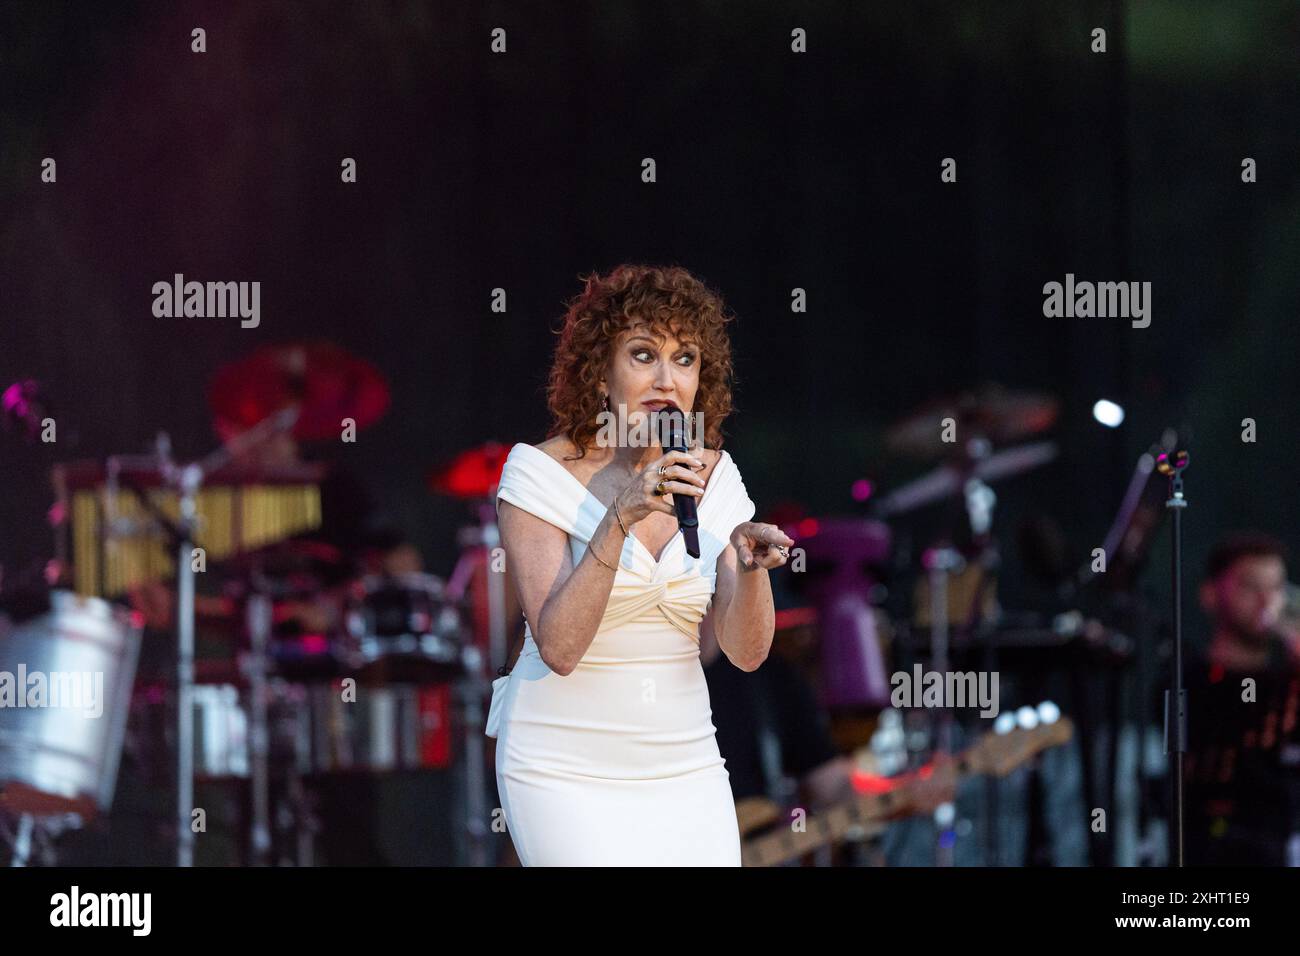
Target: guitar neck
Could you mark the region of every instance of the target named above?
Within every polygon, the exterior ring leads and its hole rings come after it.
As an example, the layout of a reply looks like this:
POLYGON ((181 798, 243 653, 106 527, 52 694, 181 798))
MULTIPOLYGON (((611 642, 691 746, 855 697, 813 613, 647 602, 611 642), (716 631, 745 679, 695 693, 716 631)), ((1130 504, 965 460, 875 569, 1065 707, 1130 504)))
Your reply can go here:
POLYGON ((802 832, 783 827, 776 832, 748 840, 743 853, 747 865, 768 866, 801 856, 842 839, 855 828, 896 817, 909 815, 918 802, 914 792, 921 786, 954 786, 974 773, 967 753, 963 753, 950 762, 935 766, 930 779, 920 779, 914 773, 890 791, 877 794, 864 794, 822 813, 809 817, 802 832))

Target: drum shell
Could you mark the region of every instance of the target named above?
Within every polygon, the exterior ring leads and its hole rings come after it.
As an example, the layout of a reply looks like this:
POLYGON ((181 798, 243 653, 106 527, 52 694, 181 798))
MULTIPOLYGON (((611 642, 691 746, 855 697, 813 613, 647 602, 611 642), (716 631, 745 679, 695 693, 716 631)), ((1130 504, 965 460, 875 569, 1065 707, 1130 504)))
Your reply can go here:
MULTIPOLYGON (((303 776, 342 773, 380 773, 441 767, 449 764, 448 702, 450 690, 446 685, 389 684, 373 686, 361 682, 348 689, 340 682, 299 683, 273 678, 267 684, 268 757, 270 774, 278 779, 291 770, 303 776)), ((198 780, 244 780, 250 778, 250 688, 224 683, 194 685, 194 774, 198 780)), ((138 690, 131 723, 140 756, 150 779, 161 786, 174 769, 175 737, 175 701, 169 687, 153 686, 138 690)))
POLYGON ((293 747, 300 774, 355 772, 379 773, 447 766, 450 760, 448 723, 450 688, 446 685, 391 684, 376 686, 357 684, 354 697, 338 685, 312 685, 302 688, 303 703, 295 709, 296 721, 293 747))
MULTIPOLYGON (((190 692, 193 705, 193 773, 196 781, 245 780, 251 776, 251 688, 245 684, 218 681, 194 683, 190 692)), ((177 723, 175 689, 162 683, 137 688, 133 702, 130 730, 135 755, 143 773, 157 786, 174 783, 177 723)), ((294 734, 303 698, 300 686, 273 677, 266 683, 269 765, 273 771, 293 756, 294 734)))
POLYGON ((346 647, 346 656, 354 672, 365 680, 381 683, 421 684, 454 679, 463 674, 465 669, 466 633, 463 618, 458 607, 446 597, 444 583, 434 575, 410 574, 392 578, 368 578, 358 584, 346 611, 346 628, 340 643, 346 647))
POLYGON ((140 646, 141 629, 130 613, 99 598, 79 596, 70 591, 51 591, 49 612, 16 625, 0 617, 0 670, 16 676, 21 668, 28 674, 45 673, 49 690, 49 674, 91 674, 100 687, 99 716, 91 716, 83 709, 63 707, 0 707, 0 781, 7 790, 6 805, 21 812, 46 813, 73 812, 87 815, 108 810, 112 802, 140 646))

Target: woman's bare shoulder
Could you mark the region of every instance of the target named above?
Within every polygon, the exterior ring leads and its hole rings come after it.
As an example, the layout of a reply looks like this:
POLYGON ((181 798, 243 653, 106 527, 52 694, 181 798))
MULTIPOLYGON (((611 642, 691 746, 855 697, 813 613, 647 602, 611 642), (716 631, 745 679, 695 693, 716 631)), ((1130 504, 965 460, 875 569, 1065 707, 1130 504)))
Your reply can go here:
POLYGON ((589 453, 580 457, 577 453, 577 447, 566 435, 557 435, 549 438, 534 447, 548 455, 582 484, 587 484, 592 470, 599 462, 589 453))
POLYGON ((555 435, 533 446, 547 454, 562 464, 565 464, 564 457, 574 455, 574 446, 568 437, 564 435, 555 435))

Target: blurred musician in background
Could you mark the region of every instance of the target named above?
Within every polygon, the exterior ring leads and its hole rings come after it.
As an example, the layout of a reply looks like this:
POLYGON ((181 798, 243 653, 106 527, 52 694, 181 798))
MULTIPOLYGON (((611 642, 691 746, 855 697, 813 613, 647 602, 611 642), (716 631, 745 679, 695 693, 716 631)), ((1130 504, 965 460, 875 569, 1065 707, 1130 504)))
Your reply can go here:
MULTIPOLYGON (((366 573, 392 577, 424 571, 422 558, 411 540, 381 519, 374 498, 367 484, 337 461, 325 468, 303 456, 302 441, 336 441, 343 420, 363 429, 381 418, 389 404, 389 386, 377 369, 330 342, 304 342, 268 346, 218 369, 208 387, 214 430, 231 460, 221 470, 232 481, 256 481, 258 477, 302 473, 302 481, 319 487, 319 525, 258 551, 247 553, 226 571, 239 576, 255 566, 259 574, 287 585, 276 606, 276 623, 286 620, 308 631, 322 632, 338 626, 340 588, 366 573), (291 427, 269 428, 270 420, 293 406, 297 411, 291 427)), ((174 582, 153 580, 131 589, 131 602, 153 630, 170 631, 174 612, 174 582)), ((239 612, 225 589, 220 593, 200 593, 195 602, 199 619, 233 620, 239 612)), ((219 584, 220 574, 200 581, 207 590, 219 584)))
POLYGON ((839 754, 831 737, 828 714, 818 706, 813 689, 779 653, 770 654, 764 666, 752 672, 741 671, 723 656, 707 619, 700 636, 701 654, 720 751, 729 774, 734 798, 763 797, 798 802, 812 811, 852 797, 852 759, 839 754))
MULTIPOLYGON (((789 809, 800 806, 814 815, 855 799, 859 792, 854 783, 855 757, 841 753, 832 736, 830 716, 799 669, 776 649, 759 669, 748 673, 734 666, 721 652, 707 616, 700 629, 700 655, 709 691, 711 711, 720 753, 725 761, 734 799, 739 803, 769 800, 779 807, 777 827, 787 825, 789 809)), ((922 815, 933 812, 938 805, 955 799, 954 787, 936 777, 914 782, 910 791, 912 813, 922 815)), ((885 861, 882 853, 865 857, 874 865, 885 861)), ((818 866, 833 858, 817 856, 818 866)))
POLYGON ((1202 865, 1297 865, 1296 836, 1300 828, 1300 735, 1297 731, 1297 699, 1300 695, 1300 634, 1283 617, 1287 576, 1285 550, 1278 540, 1259 533, 1238 533, 1225 537, 1212 550, 1198 598, 1212 625, 1206 652, 1191 659, 1185 675, 1189 710, 1189 750, 1186 766, 1186 861, 1202 865))

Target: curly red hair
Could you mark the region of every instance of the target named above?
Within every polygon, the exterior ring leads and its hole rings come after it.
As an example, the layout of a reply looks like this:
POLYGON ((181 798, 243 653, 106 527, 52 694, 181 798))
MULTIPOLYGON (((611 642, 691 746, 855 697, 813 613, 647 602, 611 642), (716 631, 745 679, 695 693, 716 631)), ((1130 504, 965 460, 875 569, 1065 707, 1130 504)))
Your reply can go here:
POLYGON ((684 268, 622 264, 606 275, 579 276, 586 284, 584 290, 567 304, 549 377, 547 399, 553 422, 547 438, 564 433, 578 450, 577 458, 584 457, 598 430, 597 416, 602 409, 599 381, 607 372, 615 343, 622 332, 642 322, 658 333, 695 342, 700 350, 699 384, 692 413, 703 414, 705 448, 720 449, 723 442, 722 423, 733 410, 731 388, 734 371, 726 326, 736 317, 728 311, 721 297, 684 268))

